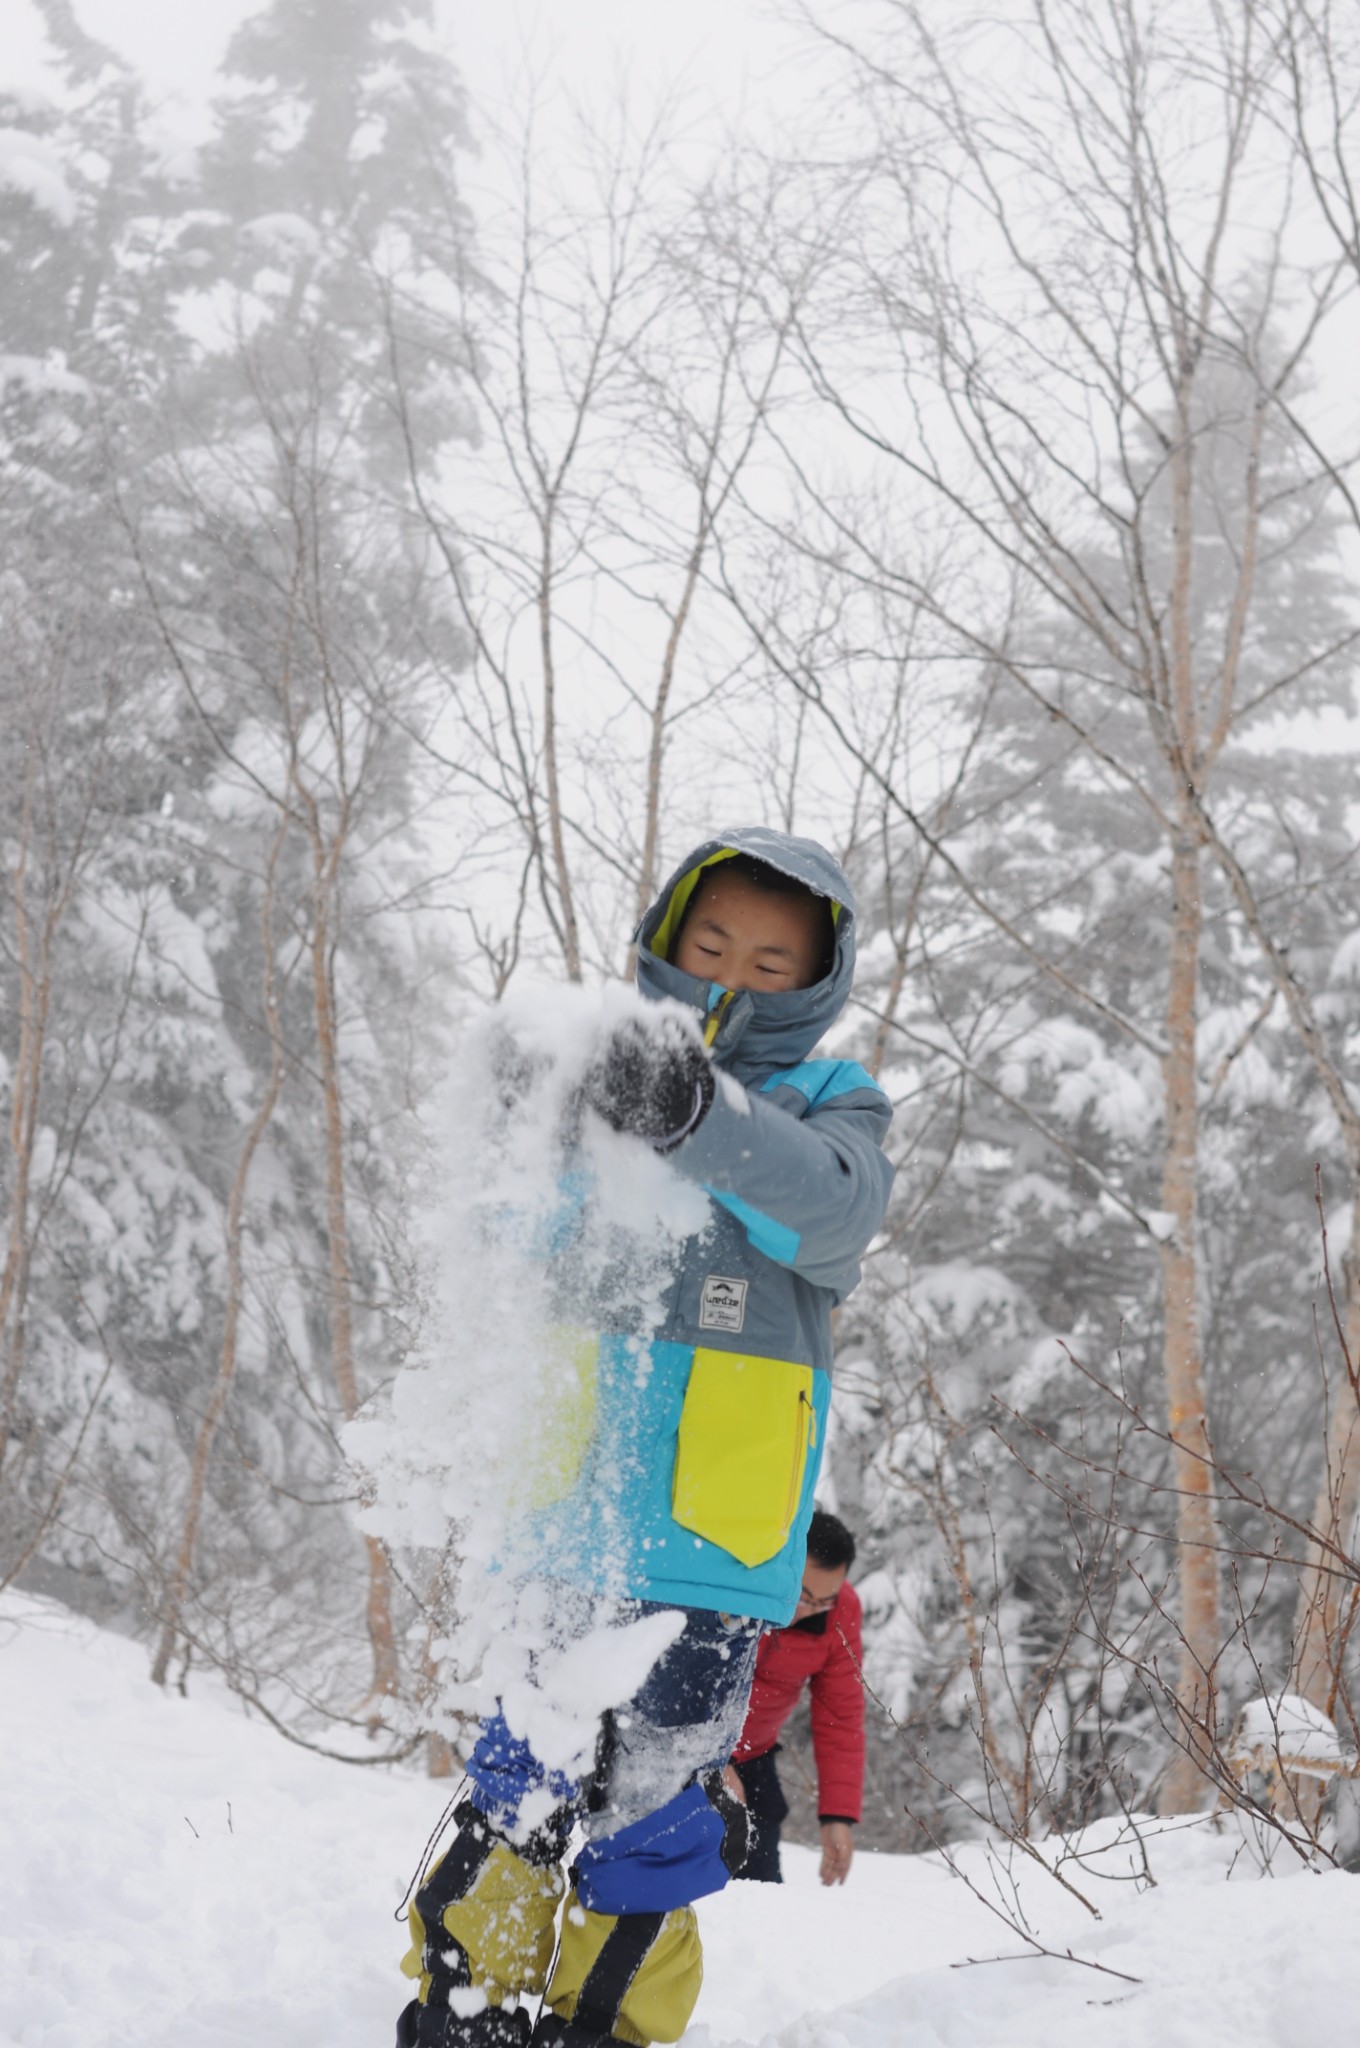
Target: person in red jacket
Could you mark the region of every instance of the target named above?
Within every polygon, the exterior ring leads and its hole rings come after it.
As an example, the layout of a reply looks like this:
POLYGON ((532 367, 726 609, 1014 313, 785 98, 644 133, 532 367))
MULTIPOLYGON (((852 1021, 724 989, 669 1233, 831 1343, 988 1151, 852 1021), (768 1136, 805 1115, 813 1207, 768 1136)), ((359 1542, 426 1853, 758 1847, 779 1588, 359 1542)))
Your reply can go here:
POLYGON ((752 1825, 752 1845, 738 1877, 780 1883, 780 1829, 789 1809, 776 1771, 777 1737, 807 1687, 810 1693, 812 1739, 818 1779, 818 1809, 822 1840, 821 1880, 824 1885, 844 1883, 854 1852, 854 1826, 860 1818, 865 1751, 863 1684, 861 1678, 861 1602, 846 1576, 855 1556, 855 1540, 838 1518, 818 1509, 810 1522, 801 1596, 792 1622, 761 1637, 747 1716, 729 1768, 741 1786, 752 1825))

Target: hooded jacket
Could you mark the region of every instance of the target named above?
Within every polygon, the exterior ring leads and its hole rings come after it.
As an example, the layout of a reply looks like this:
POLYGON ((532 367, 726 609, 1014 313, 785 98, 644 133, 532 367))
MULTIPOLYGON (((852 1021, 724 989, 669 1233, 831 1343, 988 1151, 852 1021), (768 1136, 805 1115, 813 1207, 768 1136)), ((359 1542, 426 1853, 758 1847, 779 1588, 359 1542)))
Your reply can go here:
POLYGON ((700 1126, 669 1156, 673 1167, 706 1190, 713 1208, 709 1227, 681 1243, 659 1322, 647 1335, 604 1331, 589 1373, 593 1404, 588 1446, 573 1482, 537 1530, 561 1574, 639 1598, 787 1623, 797 1603, 830 1396, 831 1311, 857 1283, 862 1255, 882 1221, 894 1173, 881 1148, 892 1114, 887 1098, 861 1065, 810 1055, 848 1000, 854 971, 854 902, 848 879, 832 855, 811 840, 758 827, 727 833, 698 848, 673 874, 638 928, 637 983, 643 998, 676 1000, 698 1012, 719 1078, 714 1102, 700 1126), (732 992, 682 972, 668 957, 687 904, 705 871, 740 851, 769 864, 831 901, 835 936, 831 969, 807 989, 732 992))

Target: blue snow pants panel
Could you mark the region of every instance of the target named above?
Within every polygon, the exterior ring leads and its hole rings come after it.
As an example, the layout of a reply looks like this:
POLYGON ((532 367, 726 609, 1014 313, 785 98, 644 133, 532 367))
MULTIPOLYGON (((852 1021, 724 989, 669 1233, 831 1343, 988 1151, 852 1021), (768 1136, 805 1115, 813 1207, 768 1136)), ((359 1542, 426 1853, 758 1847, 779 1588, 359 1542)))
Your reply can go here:
POLYGON ((588 1911, 609 1915, 666 1912, 724 1888, 731 1874, 722 1856, 726 1824, 701 1787, 692 1785, 652 1815, 602 1839, 589 1841, 572 1867, 578 1899, 588 1911))

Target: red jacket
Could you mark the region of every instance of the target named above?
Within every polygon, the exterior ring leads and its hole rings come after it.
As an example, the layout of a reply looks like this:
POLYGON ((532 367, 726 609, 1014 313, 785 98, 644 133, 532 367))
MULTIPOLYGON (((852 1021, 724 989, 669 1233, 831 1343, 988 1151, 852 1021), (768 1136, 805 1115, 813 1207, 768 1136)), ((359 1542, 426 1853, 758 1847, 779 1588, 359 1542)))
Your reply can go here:
POLYGON ((760 1641, 754 1682, 746 1720, 734 1754, 735 1762, 763 1754, 772 1748, 806 1686, 810 1686, 812 1739, 817 1768, 819 1817, 858 1820, 861 1814, 865 1750, 863 1686, 861 1680, 861 1602, 853 1587, 846 1583, 826 1616, 826 1629, 820 1632, 794 1626, 767 1632, 760 1641))

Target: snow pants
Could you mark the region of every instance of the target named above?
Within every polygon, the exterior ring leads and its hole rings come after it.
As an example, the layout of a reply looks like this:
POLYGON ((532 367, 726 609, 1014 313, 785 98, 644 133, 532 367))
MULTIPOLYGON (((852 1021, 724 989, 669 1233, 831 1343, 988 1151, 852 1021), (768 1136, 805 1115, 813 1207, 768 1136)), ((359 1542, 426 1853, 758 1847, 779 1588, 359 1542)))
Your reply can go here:
POLYGON ((762 1623, 694 1610, 631 1701, 603 1717, 593 1772, 576 1782, 545 1768, 500 1712, 482 1727, 468 1769, 470 1796, 457 1810, 458 1834, 448 1853, 428 1871, 411 1909, 412 1948, 401 1966, 419 1985, 398 2026, 398 2048, 524 2048, 532 2036, 534 2048, 595 2048, 611 2040, 642 2045, 678 2041, 691 2016, 702 1980, 701 1951, 692 1901, 723 1887, 746 1855, 746 1810, 722 1786, 721 1773, 743 1725, 762 1623), (554 1958, 555 1920, 567 1886, 561 1868, 578 1821, 587 1837, 575 1856, 554 1958), (547 2000, 536 2024, 518 2002, 525 1996, 547 2000))

